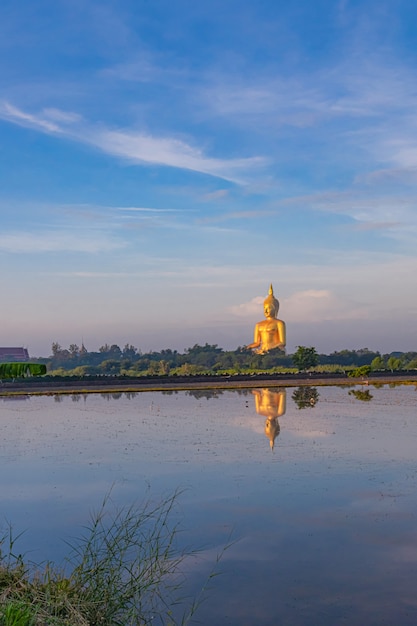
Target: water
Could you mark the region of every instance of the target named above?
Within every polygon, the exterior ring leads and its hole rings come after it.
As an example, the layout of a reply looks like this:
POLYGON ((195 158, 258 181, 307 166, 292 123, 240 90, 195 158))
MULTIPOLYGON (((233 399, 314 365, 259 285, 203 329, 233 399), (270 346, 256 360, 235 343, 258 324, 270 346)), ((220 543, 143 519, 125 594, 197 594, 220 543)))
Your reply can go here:
POLYGON ((175 515, 181 516, 184 542, 203 549, 200 560, 187 564, 185 591, 196 593, 212 569, 215 559, 232 534, 234 544, 223 554, 219 567, 221 574, 211 582, 208 597, 196 617, 203 626, 263 626, 406 625, 417 624, 417 463, 417 392, 414 386, 391 387, 319 388, 317 392, 294 390, 155 393, 29 397, 19 400, 0 400, 0 527, 10 521, 16 533, 25 531, 17 545, 35 561, 50 559, 60 561, 69 550, 64 541, 79 534, 92 509, 98 508, 109 489, 116 503, 129 503, 144 496, 148 489, 156 498, 182 488, 175 515))

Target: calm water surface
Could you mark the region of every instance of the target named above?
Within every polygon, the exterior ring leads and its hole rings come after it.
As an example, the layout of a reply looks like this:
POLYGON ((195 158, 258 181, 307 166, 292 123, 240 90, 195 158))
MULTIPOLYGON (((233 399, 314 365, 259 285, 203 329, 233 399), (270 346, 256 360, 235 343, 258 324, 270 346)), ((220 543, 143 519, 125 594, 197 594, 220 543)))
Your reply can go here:
POLYGON ((414 386, 376 387, 302 389, 159 393, 40 397, 11 400, 0 399, 0 527, 10 521, 16 532, 25 531, 18 546, 34 560, 61 560, 68 550, 63 540, 76 536, 113 484, 112 498, 122 504, 142 498, 148 487, 155 496, 185 488, 177 503, 188 545, 205 548, 201 559, 191 567, 186 585, 194 593, 210 571, 218 551, 227 543, 231 531, 236 542, 224 553, 220 566, 221 575, 213 580, 209 596, 197 616, 202 626, 255 626, 413 625, 417 624, 417 392, 414 386))

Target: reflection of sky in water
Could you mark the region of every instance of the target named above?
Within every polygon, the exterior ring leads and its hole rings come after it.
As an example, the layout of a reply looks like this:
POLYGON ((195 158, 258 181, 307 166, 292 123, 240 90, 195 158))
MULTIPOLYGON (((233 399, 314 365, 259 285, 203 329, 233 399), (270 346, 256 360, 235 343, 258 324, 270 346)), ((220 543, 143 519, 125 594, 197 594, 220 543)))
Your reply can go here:
POLYGON ((197 615, 203 625, 266 625, 417 624, 417 538, 417 438, 416 389, 404 387, 371 389, 372 401, 363 403, 342 388, 320 388, 318 403, 300 410, 292 399, 293 390, 287 390, 286 411, 276 417, 280 428, 273 452, 265 432, 265 422, 274 398, 260 399, 250 392, 228 391, 211 398, 192 396, 183 391, 175 394, 143 393, 131 398, 90 395, 74 401, 68 395, 58 402, 51 397, 31 397, 24 402, 0 401, 1 445, 0 470, 1 518, 11 521, 17 532, 27 529, 19 544, 21 551, 37 548, 29 555, 35 560, 63 557, 67 550, 61 538, 78 535, 92 508, 97 508, 113 483, 113 499, 126 503, 141 497, 149 484, 154 495, 185 487, 179 502, 187 544, 207 547, 206 560, 188 565, 192 569, 209 571, 217 550, 226 543, 231 529, 237 542, 225 553, 220 566, 223 575, 213 581, 210 597, 197 615))

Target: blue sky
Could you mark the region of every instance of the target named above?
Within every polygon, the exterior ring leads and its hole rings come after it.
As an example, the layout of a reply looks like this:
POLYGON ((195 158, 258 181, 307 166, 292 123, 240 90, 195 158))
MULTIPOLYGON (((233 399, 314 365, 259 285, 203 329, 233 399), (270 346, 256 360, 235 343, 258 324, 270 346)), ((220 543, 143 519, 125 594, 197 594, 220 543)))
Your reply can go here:
POLYGON ((83 341, 90 351, 106 343, 131 343, 145 351, 170 347, 180 350, 205 341, 229 349, 252 342, 253 324, 263 318, 262 302, 272 281, 280 305, 280 318, 286 321, 289 353, 299 345, 314 345, 320 352, 367 347, 381 351, 416 350, 417 274, 417 6, 414 0, 301 0, 291 3, 274 0, 229 0, 201 2, 186 0, 40 0, 36 2, 3 0, 0 10, 0 179, 1 345, 26 345, 33 356, 49 355, 53 340, 64 346, 83 341))

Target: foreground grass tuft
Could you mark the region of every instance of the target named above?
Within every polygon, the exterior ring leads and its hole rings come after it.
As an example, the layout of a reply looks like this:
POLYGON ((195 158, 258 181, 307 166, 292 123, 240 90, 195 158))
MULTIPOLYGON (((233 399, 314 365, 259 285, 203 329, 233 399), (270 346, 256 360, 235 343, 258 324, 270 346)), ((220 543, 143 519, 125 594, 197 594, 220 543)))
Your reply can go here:
POLYGON ((0 550, 0 626, 143 626, 149 624, 186 624, 196 611, 198 601, 191 602, 183 610, 179 621, 174 619, 171 608, 179 602, 182 576, 181 565, 193 552, 184 553, 176 548, 177 526, 171 522, 172 512, 178 493, 156 503, 149 500, 142 504, 116 509, 107 496, 98 512, 92 515, 80 538, 70 545, 70 552, 61 569, 49 562, 41 567, 25 561, 21 555, 15 555, 15 541, 10 528, 1 541, 0 550))

